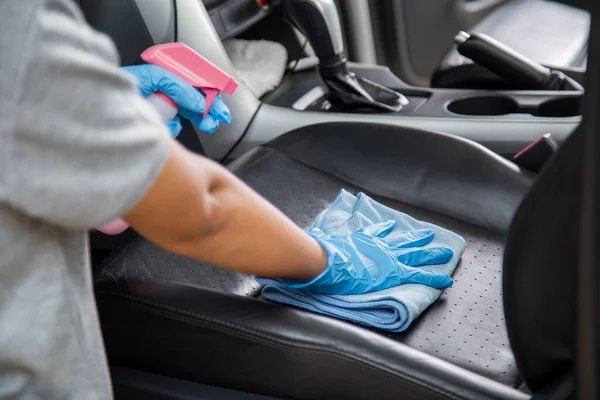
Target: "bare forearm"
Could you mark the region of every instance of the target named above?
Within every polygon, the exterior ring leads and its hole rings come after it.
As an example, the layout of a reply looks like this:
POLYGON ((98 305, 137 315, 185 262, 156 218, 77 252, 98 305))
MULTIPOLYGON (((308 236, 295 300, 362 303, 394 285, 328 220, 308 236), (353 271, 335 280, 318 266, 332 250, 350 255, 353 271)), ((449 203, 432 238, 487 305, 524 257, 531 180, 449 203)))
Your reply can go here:
POLYGON ((267 277, 308 280, 316 276, 326 267, 327 257, 321 246, 273 206, 225 169, 207 160, 188 153, 179 168, 185 168, 189 176, 182 181, 181 185, 197 185, 198 189, 182 193, 186 198, 183 202, 175 192, 170 197, 140 213, 133 213, 127 218, 133 227, 159 245, 176 253, 227 269, 267 277), (150 222, 144 219, 144 214, 168 213, 170 223, 150 222))
POLYGON ((294 224, 277 209, 245 185, 223 170, 210 195, 214 204, 212 219, 216 226, 211 235, 200 237, 182 245, 177 251, 187 255, 224 268, 267 277, 277 277, 293 279, 311 279, 325 268, 326 256, 320 245, 294 224))

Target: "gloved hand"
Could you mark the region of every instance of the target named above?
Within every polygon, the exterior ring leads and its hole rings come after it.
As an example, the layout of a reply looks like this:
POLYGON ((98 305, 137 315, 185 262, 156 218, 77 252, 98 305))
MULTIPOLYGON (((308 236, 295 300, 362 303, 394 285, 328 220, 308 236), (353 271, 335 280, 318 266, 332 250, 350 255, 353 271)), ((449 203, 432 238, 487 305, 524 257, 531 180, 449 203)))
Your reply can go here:
POLYGON ((421 284, 440 289, 452 286, 454 280, 449 276, 417 268, 424 265, 433 265, 446 263, 453 257, 452 249, 440 247, 414 250, 433 241, 434 233, 430 230, 421 230, 391 233, 396 223, 392 220, 365 227, 349 235, 327 235, 316 227, 307 232, 319 242, 328 254, 328 266, 319 276, 309 282, 302 282, 286 280, 279 281, 292 289, 300 289, 310 292, 333 295, 362 294, 381 290, 407 283, 421 284))
MULTIPOLYGON (((212 133, 217 130, 220 122, 227 124, 231 122, 231 114, 220 95, 216 97, 212 104, 208 115, 203 119, 201 114, 206 110, 206 103, 202 93, 174 74, 157 66, 148 64, 122 67, 122 69, 137 77, 140 92, 143 97, 147 97, 152 93, 156 91, 160 91, 170 97, 180 106, 179 115, 190 120, 201 130, 207 133, 212 133)), ((176 117, 166 123, 171 132, 172 136, 175 137, 179 134, 182 128, 180 118, 176 117)))

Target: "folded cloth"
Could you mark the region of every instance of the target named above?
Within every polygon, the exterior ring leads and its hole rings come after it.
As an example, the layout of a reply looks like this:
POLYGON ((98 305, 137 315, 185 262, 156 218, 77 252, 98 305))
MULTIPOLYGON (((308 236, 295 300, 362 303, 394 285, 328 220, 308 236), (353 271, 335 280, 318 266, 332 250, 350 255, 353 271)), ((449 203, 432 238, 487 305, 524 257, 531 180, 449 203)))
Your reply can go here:
MULTIPOLYGON (((277 280, 265 278, 257 278, 258 282, 265 285, 262 291, 263 296, 269 300, 302 308, 319 313, 388 331, 399 332, 406 330, 415 319, 441 295, 441 290, 418 284, 406 284, 376 292, 358 295, 322 295, 299 290, 291 289, 277 280)), ((425 247, 447 247, 453 251, 453 256, 447 263, 436 265, 428 265, 420 267, 434 272, 451 275, 455 269, 466 247, 464 239, 457 234, 435 225, 417 220, 405 214, 378 203, 363 193, 355 196, 343 189, 334 202, 318 216, 313 226, 320 229, 327 234, 346 235, 366 226, 395 219, 396 223, 391 235, 405 231, 428 229, 434 232, 434 240, 425 247)))

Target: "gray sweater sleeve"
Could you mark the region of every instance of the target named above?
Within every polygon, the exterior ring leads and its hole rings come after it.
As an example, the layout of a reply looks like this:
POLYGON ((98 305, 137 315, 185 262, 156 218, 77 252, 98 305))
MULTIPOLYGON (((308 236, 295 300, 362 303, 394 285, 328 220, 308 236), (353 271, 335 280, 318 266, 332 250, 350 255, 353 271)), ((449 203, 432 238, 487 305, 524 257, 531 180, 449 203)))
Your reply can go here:
MULTIPOLYGON (((38 1, 25 38, 15 38, 14 62, 20 63, 17 75, 13 77, 11 102, 1 102, 7 107, 1 114, 8 117, 1 122, 3 155, 0 159, 0 199, 27 214, 67 228, 80 229, 92 228, 124 214, 144 195, 162 168, 167 156, 169 134, 162 122, 148 103, 139 95, 133 79, 118 68, 118 58, 114 45, 107 37, 92 30, 72 3, 64 0, 38 1)), ((0 94, 6 101, 8 91, 0 94)), ((3 80, 7 77, 0 71, 3 80)))

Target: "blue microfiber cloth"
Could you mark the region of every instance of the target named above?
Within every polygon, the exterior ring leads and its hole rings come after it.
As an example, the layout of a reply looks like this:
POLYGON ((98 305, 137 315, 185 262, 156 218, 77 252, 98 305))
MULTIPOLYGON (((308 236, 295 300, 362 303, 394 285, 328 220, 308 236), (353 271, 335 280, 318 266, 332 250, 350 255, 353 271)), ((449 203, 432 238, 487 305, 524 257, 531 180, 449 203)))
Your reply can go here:
MULTIPOLYGON (((403 331, 429 306, 440 297, 441 290, 418 284, 405 284, 377 292, 360 295, 321 295, 290 289, 276 280, 261 278, 256 281, 265 285, 262 291, 263 296, 269 300, 290 305, 384 330, 395 332, 403 331)), ((349 234, 365 226, 394 219, 397 223, 393 230, 398 231, 429 229, 435 233, 434 240, 425 247, 449 247, 454 254, 450 261, 444 264, 419 267, 443 274, 452 274, 456 267, 466 247, 464 239, 458 235, 435 225, 417 220, 405 214, 378 203, 363 193, 356 196, 342 189, 333 204, 321 213, 313 225, 327 234, 335 234, 340 235, 349 234)))

